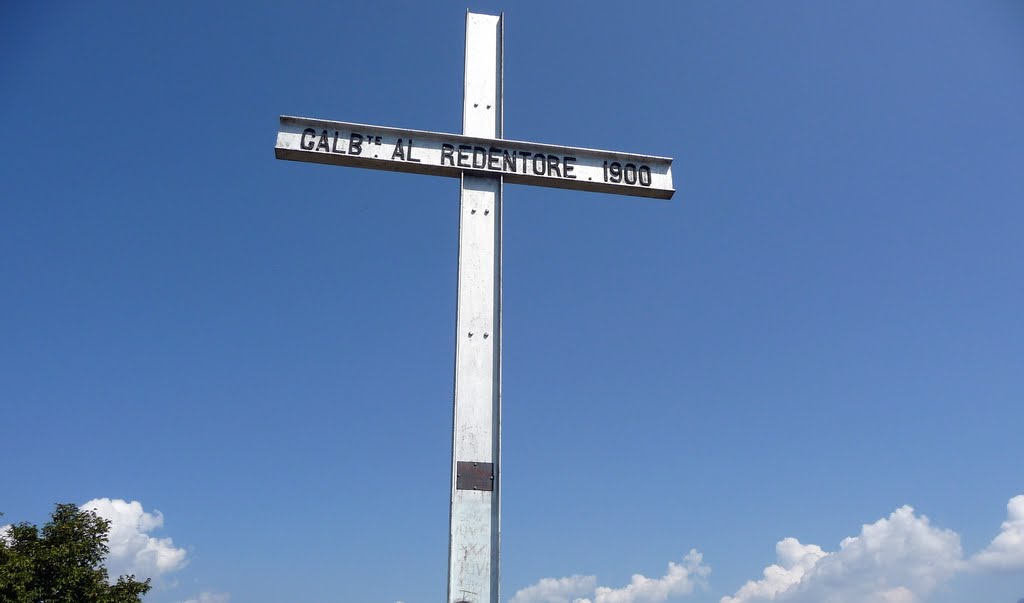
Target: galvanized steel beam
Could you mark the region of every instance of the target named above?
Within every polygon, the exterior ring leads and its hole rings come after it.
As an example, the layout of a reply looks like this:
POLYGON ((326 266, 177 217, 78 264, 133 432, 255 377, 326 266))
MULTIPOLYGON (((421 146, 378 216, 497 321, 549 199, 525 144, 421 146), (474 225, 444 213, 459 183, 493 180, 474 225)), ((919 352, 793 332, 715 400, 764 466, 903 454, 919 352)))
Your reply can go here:
MULTIPOLYGON (((275 152, 277 158, 298 161, 452 177, 458 178, 465 174, 488 176, 501 175, 508 184, 523 184, 664 199, 670 199, 674 192, 672 178, 672 160, 664 157, 538 143, 504 140, 500 136, 460 135, 281 115, 275 152)), ((471 109, 485 114, 488 119, 497 117, 495 109, 484 101, 471 109)), ((481 128, 464 131, 483 132, 481 128)))
MULTIPOLYGON (((502 175, 462 174, 461 186, 451 489, 448 603, 499 603, 501 373, 501 289, 502 175), (486 467, 488 475, 480 475, 479 467, 486 467), (490 483, 489 489, 479 487, 484 480, 490 483)), ((467 12, 463 120, 464 135, 500 139, 502 131, 503 18, 467 12)))

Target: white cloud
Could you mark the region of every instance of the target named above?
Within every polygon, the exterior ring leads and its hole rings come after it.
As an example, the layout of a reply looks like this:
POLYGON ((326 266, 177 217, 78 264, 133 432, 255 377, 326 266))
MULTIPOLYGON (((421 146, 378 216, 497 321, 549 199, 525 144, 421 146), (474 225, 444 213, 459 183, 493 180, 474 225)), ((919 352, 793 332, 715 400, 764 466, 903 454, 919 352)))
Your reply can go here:
POLYGON ((706 578, 712 569, 703 563, 702 554, 692 549, 681 564, 669 562, 666 574, 657 580, 635 573, 629 584, 620 588, 597 586, 596 577, 576 575, 558 579, 546 578, 517 592, 509 603, 596 603, 659 603, 673 597, 692 593, 696 586, 706 586, 706 578), (594 598, 584 598, 587 594, 594 598))
POLYGON ((79 508, 93 510, 99 516, 111 522, 108 538, 109 553, 105 562, 112 581, 122 574, 134 574, 137 579, 156 578, 184 567, 187 563, 185 549, 175 547, 171 538, 154 538, 149 533, 163 526, 163 515, 158 511, 147 513, 138 501, 127 502, 119 499, 100 498, 88 501, 79 508))
POLYGON ((201 592, 197 597, 191 598, 179 603, 229 603, 230 599, 230 595, 226 593, 201 592))
POLYGON ((226 593, 200 593, 199 595, 190 599, 186 599, 180 603, 227 603, 231 600, 231 596, 226 593))
POLYGON ((651 579, 639 574, 634 574, 629 585, 618 589, 598 587, 595 592, 595 603, 640 603, 645 602, 658 603, 674 596, 690 594, 698 584, 704 585, 706 576, 711 573, 710 567, 702 564, 702 554, 692 549, 684 558, 683 564, 669 562, 666 575, 659 579, 651 579))
MULTIPOLYGON (((916 513, 911 506, 900 507, 887 517, 862 526, 859 534, 842 540, 835 551, 827 551, 814 544, 804 544, 795 538, 785 538, 776 544, 776 563, 764 568, 761 579, 749 581, 731 596, 722 597, 719 603, 759 603, 767 601, 782 603, 923 603, 955 576, 966 571, 1024 571, 1024 495, 1018 495, 1008 501, 1006 521, 988 546, 968 559, 964 554, 958 533, 934 526, 926 516, 916 513)), ((546 578, 516 593, 509 603, 660 603, 675 597, 691 594, 697 586, 706 587, 706 579, 711 571, 697 551, 693 549, 681 564, 670 563, 665 575, 657 580, 635 574, 628 585, 618 588, 598 586, 595 576, 572 576, 558 579, 546 578)))
POLYGON ((569 577, 557 578, 544 578, 535 584, 519 590, 511 599, 509 603, 570 603, 582 596, 593 593, 597 583, 596 577, 591 575, 574 575, 569 577))
POLYGON ((762 580, 748 582, 731 597, 723 597, 720 603, 743 603, 775 600, 790 603, 913 603, 926 596, 965 566, 959 537, 954 531, 933 527, 927 517, 915 514, 911 507, 903 506, 887 517, 863 526, 860 535, 842 540, 838 551, 827 553, 815 545, 804 545, 790 537, 777 544, 778 563, 765 569, 762 580))
POLYGON ((920 603, 955 575, 966 570, 1024 570, 1024 494, 1011 499, 1007 506, 1007 519, 990 545, 969 560, 965 559, 957 532, 932 526, 928 518, 918 514, 909 506, 900 507, 888 517, 863 526, 860 535, 844 539, 836 552, 827 552, 815 545, 804 545, 794 538, 787 538, 776 544, 777 563, 765 568, 762 579, 748 582, 732 596, 723 597, 720 603, 752 603, 764 601, 778 601, 784 603, 920 603))
POLYGON ((750 581, 739 590, 734 597, 724 597, 721 603, 729 603, 760 599, 771 600, 777 595, 800 583, 805 573, 827 555, 818 545, 802 545, 796 538, 786 538, 776 544, 776 555, 779 563, 768 566, 763 571, 764 579, 757 581, 750 581))
POLYGON ((1011 571, 1024 569, 1024 495, 1019 495, 1010 499, 1007 505, 1007 520, 1002 523, 1000 532, 985 549, 974 555, 971 561, 974 569, 1001 571, 1011 571))

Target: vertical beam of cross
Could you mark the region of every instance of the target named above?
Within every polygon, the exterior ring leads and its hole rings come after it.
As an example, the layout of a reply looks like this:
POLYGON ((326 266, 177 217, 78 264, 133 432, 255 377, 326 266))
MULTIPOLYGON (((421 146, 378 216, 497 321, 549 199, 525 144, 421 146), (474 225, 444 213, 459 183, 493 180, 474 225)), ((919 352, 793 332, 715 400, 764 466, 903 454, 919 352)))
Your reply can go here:
MULTIPOLYGON (((448 603, 498 603, 499 589, 501 357, 501 279, 502 177, 464 175, 461 181, 452 470, 450 525, 448 603)), ((503 17, 467 13, 466 30, 463 130, 465 135, 489 138, 502 138, 503 62, 503 17)))

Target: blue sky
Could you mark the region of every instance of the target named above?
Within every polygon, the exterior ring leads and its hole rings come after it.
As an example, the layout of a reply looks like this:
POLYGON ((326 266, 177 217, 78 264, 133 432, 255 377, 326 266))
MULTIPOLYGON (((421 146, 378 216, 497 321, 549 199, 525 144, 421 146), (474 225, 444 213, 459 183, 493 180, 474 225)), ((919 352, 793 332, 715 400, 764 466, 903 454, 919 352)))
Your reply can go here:
MULTIPOLYGON (((598 603, 764 601, 1014 602, 1024 596, 1024 498, 1024 285, 1024 4, 1017 2, 790 3, 473 2, 473 11, 506 14, 505 137, 673 157, 677 194, 668 202, 523 186, 506 186, 504 218, 503 596, 527 603, 587 598, 598 603), (776 580, 742 588, 774 563, 776 580), (628 587, 634 573, 651 578, 647 586, 628 587)), ((451 132, 460 131, 465 3, 6 3, 0 10, 0 107, 6 119, 0 192, 0 457, 4 458, 0 503, 6 521, 43 522, 55 502, 93 503, 118 522, 119 566, 156 579, 149 602, 443 601, 445 587, 459 183, 450 179, 276 161, 272 150, 280 113, 451 132)))

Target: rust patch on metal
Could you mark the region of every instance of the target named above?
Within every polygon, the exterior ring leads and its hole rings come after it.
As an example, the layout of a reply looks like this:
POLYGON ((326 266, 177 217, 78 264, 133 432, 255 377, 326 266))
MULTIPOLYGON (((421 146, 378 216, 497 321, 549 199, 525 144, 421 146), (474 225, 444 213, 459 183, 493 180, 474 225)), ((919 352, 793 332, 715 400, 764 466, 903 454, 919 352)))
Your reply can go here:
POLYGON ((493 491, 494 476, 493 469, 493 464, 488 462, 480 462, 458 461, 457 466, 456 485, 457 489, 464 490, 493 491))

